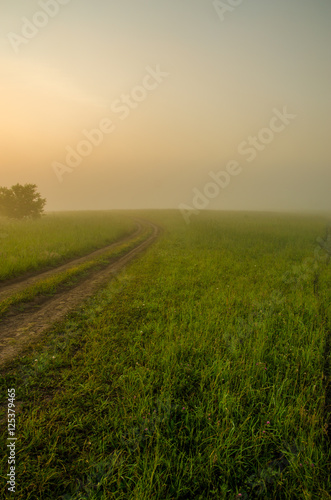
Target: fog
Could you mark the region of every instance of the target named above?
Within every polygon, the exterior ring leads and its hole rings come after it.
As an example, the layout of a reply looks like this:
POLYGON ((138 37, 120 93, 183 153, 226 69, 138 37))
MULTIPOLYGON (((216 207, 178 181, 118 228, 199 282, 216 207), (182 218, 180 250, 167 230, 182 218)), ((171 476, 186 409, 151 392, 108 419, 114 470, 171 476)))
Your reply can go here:
POLYGON ((1 77, 1 131, 0 185, 8 187, 16 183, 36 183, 43 197, 47 198, 47 210, 173 208, 184 211, 193 209, 331 211, 329 143, 331 103, 330 95, 331 73, 331 34, 330 30, 331 4, 329 0, 225 1, 199 0, 123 0, 116 2, 77 0, 16 1, 1 4, 1 36, 0 47, 1 77))

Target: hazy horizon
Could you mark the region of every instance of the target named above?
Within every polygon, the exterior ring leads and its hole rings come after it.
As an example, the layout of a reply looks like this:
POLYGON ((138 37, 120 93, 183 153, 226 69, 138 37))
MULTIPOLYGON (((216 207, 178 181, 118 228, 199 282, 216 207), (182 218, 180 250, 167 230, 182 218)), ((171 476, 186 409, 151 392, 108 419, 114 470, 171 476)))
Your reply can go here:
POLYGON ((2 70, 1 87, 1 187, 34 182, 47 202, 46 211, 129 209, 173 209, 216 210, 331 213, 329 145, 331 102, 329 95, 331 79, 331 37, 330 33, 331 3, 327 0, 232 1, 190 0, 171 2, 164 0, 126 0, 113 4, 72 0, 15 1, 2 6, 0 56, 2 70))

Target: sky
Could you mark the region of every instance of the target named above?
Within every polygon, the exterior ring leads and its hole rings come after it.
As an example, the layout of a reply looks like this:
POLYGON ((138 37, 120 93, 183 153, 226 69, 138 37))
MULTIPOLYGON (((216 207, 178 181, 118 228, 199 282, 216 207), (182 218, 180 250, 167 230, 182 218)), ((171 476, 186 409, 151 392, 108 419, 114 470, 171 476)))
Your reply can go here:
POLYGON ((331 1, 326 0, 115 0, 108 2, 102 0, 0 0, 0 142, 0 186, 29 183, 37 184, 38 190, 47 200, 46 211, 151 208, 175 208, 186 214, 204 209, 236 210, 331 211, 331 176, 329 146, 331 106, 331 1))

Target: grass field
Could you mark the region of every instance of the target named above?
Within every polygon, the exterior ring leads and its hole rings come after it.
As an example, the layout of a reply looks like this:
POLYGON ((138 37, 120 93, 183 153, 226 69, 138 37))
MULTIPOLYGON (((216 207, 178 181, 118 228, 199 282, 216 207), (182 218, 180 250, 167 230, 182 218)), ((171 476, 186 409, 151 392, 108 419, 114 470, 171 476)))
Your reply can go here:
POLYGON ((89 273, 107 266, 112 261, 132 249, 147 238, 151 233, 151 228, 147 227, 142 230, 142 233, 133 238, 128 242, 122 242, 117 246, 106 251, 100 257, 90 257, 85 263, 71 265, 69 269, 52 274, 50 277, 40 277, 36 283, 25 287, 22 291, 16 293, 12 293, 9 297, 2 300, 0 299, 0 318, 14 307, 20 305, 22 307, 25 303, 29 303, 38 297, 53 295, 63 289, 70 287, 79 281, 79 279, 86 277, 89 273))
POLYGON ((68 212, 48 214, 39 220, 19 221, 0 218, 0 282, 9 278, 18 276, 28 271, 34 271, 44 267, 57 265, 66 260, 84 254, 111 243, 120 237, 130 233, 134 230, 134 222, 120 213, 104 211, 106 212, 68 212))
MULTIPOLYGON (((1 447, 6 450, 7 388, 16 388, 17 430, 16 499, 75 500, 114 499, 118 500, 181 499, 329 499, 330 495, 328 436, 327 381, 329 374, 330 299, 331 265, 315 238, 325 236, 326 221, 323 217, 270 214, 205 212, 194 218, 188 227, 177 212, 138 213, 165 228, 161 237, 146 253, 67 320, 50 331, 34 350, 9 365, 1 375, 2 400, 1 447)), ((7 455, 1 455, 2 497, 6 498, 7 455)))

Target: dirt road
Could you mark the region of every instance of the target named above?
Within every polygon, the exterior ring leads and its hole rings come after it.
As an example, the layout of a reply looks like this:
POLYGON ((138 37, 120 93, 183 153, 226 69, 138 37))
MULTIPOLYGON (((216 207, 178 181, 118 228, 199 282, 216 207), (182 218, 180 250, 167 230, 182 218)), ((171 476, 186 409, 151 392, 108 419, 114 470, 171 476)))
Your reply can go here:
POLYGON ((19 355, 21 351, 33 342, 47 329, 54 323, 64 318, 66 314, 77 307, 96 292, 100 287, 111 280, 117 272, 123 268, 131 261, 138 256, 154 242, 159 233, 159 228, 150 222, 144 221, 138 222, 139 227, 135 233, 107 247, 80 258, 47 272, 0 287, 0 300, 23 289, 41 279, 45 278, 95 257, 101 256, 111 249, 135 238, 143 231, 143 225, 148 225, 153 228, 153 232, 149 237, 126 254, 104 268, 95 272, 86 279, 70 289, 56 294, 48 299, 40 306, 33 310, 29 309, 12 317, 4 318, 0 324, 0 366, 19 355))

